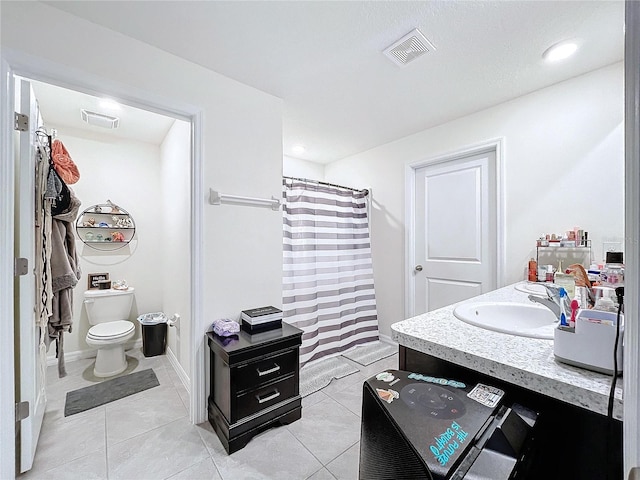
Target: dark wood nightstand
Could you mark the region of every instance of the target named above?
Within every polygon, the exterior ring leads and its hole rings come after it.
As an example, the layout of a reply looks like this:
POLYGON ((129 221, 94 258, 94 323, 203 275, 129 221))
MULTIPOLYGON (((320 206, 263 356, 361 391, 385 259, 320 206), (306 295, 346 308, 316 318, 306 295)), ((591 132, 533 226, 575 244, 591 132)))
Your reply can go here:
POLYGON ((291 423, 301 417, 301 398, 299 394, 299 348, 301 344, 302 331, 283 322, 280 328, 251 335, 244 331, 233 337, 220 337, 211 332, 207 333, 210 356, 210 394, 208 400, 208 418, 229 455, 244 447, 254 435, 278 423, 283 424, 291 423))

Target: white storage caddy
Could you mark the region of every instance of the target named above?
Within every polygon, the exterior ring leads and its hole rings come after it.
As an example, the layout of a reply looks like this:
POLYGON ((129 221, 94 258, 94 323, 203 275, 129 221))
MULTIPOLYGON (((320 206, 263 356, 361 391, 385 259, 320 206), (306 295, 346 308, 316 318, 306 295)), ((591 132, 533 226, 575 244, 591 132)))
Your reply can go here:
MULTIPOLYGON (((558 361, 605 374, 612 375, 614 370, 613 353, 615 343, 617 314, 613 312, 607 312, 595 310, 581 309, 576 318, 575 327, 572 332, 566 326, 564 330, 559 326, 554 331, 554 356, 558 361)), ((624 317, 621 313, 620 334, 616 353, 617 357, 617 373, 622 374, 623 351, 624 317)))

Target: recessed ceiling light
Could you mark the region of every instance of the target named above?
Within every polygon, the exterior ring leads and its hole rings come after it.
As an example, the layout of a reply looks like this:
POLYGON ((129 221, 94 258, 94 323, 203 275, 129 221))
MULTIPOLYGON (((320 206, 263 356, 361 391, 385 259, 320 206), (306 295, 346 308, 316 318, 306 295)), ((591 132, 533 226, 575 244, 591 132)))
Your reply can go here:
POLYGON ((121 107, 120 104, 113 100, 109 99, 101 99, 99 105, 100 103, 100 107, 105 109, 112 110, 120 110, 121 107))
POLYGON ((305 152, 306 151, 306 147, 303 145, 293 145, 291 151, 292 149, 292 153, 297 154, 301 154, 305 152))
POLYGON ((563 42, 552 46, 545 51, 542 56, 545 61, 550 62, 554 62, 568 58, 576 52, 578 47, 576 43, 570 42, 563 42))

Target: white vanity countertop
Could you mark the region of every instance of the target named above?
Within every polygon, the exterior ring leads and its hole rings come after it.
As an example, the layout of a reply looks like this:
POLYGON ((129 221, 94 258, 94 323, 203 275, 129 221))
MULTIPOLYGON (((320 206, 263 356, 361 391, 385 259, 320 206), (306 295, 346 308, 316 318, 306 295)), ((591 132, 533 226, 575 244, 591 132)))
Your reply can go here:
MULTIPOLYGON (((455 304, 396 323, 391 326, 393 340, 404 346, 554 398, 601 414, 606 415, 612 377, 561 363, 554 359, 553 340, 537 339, 506 334, 483 329, 458 320, 453 314, 455 304)), ((465 301, 506 302, 529 303, 528 294, 518 291, 511 285, 465 301)), ((614 417, 622 421, 622 377, 617 378, 614 406, 614 417)))

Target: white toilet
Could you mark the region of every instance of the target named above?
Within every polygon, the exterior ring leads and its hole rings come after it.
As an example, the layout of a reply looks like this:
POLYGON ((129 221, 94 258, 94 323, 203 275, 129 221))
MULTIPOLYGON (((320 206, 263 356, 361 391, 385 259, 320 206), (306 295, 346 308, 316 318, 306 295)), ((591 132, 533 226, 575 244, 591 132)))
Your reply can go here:
POLYGON ((125 343, 135 335, 135 325, 128 320, 130 314, 134 296, 134 289, 129 286, 128 290, 105 289, 87 290, 84 294, 84 302, 89 322, 92 326, 87 333, 86 340, 88 345, 97 349, 97 355, 93 374, 98 377, 106 377, 116 375, 124 371, 127 366, 124 349, 125 343))

